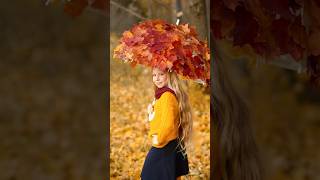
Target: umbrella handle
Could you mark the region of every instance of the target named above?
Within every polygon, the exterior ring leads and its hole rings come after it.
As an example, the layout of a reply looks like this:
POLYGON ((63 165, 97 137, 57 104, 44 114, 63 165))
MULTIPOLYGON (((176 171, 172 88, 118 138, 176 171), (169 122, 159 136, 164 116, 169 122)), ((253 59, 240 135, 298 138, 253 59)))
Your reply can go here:
POLYGON ((179 25, 180 22, 182 17, 183 13, 181 6, 181 1, 180 0, 176 0, 176 13, 177 11, 176 16, 177 20, 176 21, 176 25, 179 25))
POLYGON ((177 19, 176 24, 177 25, 179 25, 180 19, 177 19))

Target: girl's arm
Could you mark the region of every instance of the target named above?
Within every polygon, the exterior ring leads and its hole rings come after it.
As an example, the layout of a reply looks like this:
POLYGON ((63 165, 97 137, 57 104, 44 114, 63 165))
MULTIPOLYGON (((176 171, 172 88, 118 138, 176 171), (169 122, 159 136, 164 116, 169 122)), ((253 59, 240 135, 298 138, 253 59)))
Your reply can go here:
POLYGON ((178 107, 178 103, 176 98, 173 94, 169 92, 166 92, 162 94, 161 98, 161 102, 160 109, 161 107, 160 127, 158 133, 154 136, 153 137, 153 144, 158 146, 156 147, 162 147, 166 145, 169 141, 169 136, 174 134, 177 133, 177 129, 176 122, 175 121, 178 115, 179 110, 178 107))

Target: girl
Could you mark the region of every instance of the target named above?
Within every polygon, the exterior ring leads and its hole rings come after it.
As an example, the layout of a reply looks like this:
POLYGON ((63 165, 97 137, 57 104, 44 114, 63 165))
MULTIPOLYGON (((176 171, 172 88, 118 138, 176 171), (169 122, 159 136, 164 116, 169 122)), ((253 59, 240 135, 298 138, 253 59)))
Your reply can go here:
POLYGON ((150 129, 148 135, 152 140, 152 146, 146 157, 142 170, 141 175, 142 180, 173 180, 180 179, 182 175, 185 175, 189 173, 189 169, 188 160, 186 152, 186 148, 190 145, 190 139, 192 131, 192 115, 190 106, 187 95, 184 91, 177 75, 175 72, 167 70, 163 71, 157 68, 153 68, 152 73, 155 92, 155 99, 153 105, 149 105, 149 113, 150 129))

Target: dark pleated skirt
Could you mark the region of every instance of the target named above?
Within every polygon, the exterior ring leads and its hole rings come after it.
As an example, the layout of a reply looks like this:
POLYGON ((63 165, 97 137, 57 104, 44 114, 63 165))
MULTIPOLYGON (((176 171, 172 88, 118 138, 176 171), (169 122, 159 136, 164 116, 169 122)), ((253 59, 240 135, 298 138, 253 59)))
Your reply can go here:
POLYGON ((187 156, 183 156, 180 146, 178 146, 178 140, 177 139, 170 141, 167 145, 162 148, 151 147, 146 157, 142 170, 141 175, 140 175, 142 180, 176 180, 177 177, 188 174, 189 172, 189 167, 188 160, 187 156))

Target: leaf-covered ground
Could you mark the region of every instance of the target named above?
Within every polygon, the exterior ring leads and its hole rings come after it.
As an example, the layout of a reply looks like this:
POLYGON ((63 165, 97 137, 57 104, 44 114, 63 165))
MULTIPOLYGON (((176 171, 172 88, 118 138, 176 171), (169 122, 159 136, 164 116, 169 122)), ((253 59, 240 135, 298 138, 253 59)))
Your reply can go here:
MULTIPOLYGON (((145 68, 138 66, 133 69, 128 65, 111 59, 110 94, 110 145, 111 149, 110 154, 110 173, 111 179, 139 179, 141 171, 146 155, 151 147, 151 143, 147 139, 148 126, 145 121, 147 117, 147 105, 152 101, 154 94, 152 85, 151 72, 145 68)), ((193 144, 192 148, 188 151, 188 155, 191 179, 208 179, 210 170, 210 119, 209 104, 210 98, 208 94, 203 93, 203 89, 198 85, 194 83, 189 83, 188 92, 194 115, 194 127, 193 144)))

